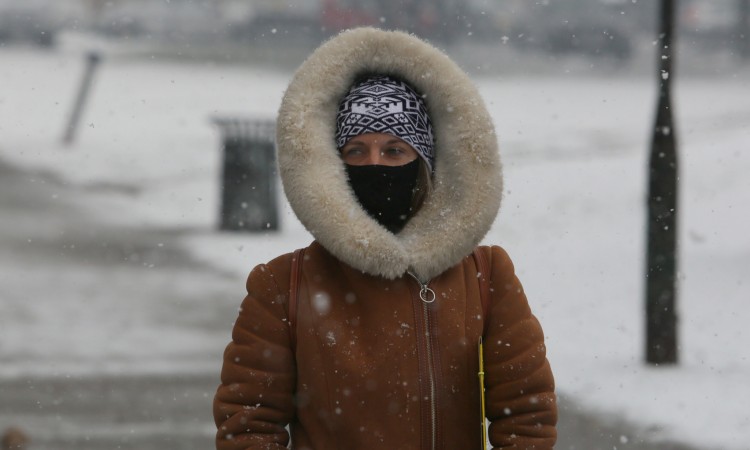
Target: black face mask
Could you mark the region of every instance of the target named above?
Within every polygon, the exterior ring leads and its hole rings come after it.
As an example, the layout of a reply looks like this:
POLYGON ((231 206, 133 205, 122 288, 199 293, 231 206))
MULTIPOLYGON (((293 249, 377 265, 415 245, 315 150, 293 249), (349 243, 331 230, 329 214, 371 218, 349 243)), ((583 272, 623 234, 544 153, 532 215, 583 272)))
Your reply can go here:
POLYGON ((359 166, 345 164, 350 184, 359 202, 368 214, 392 233, 396 233, 400 231, 411 216, 414 191, 416 187, 419 164, 417 159, 405 165, 399 166, 367 165, 359 166))

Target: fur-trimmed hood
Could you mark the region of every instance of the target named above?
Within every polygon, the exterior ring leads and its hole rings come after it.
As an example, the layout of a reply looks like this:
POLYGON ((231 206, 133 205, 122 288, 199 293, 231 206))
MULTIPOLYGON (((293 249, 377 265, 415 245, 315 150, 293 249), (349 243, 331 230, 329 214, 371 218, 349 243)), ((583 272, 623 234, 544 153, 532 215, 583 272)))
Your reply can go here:
POLYGON ((285 192, 295 214, 321 245, 343 262, 366 273, 391 279, 400 277, 408 270, 425 282, 456 264, 473 250, 489 229, 498 211, 502 193, 502 177, 496 137, 491 118, 476 88, 465 73, 442 52, 412 35, 369 28, 360 28, 343 32, 322 45, 297 70, 283 98, 277 121, 277 141, 279 168, 285 192), (357 77, 369 73, 390 74, 406 80, 425 97, 435 134, 435 169, 432 194, 399 234, 394 235, 368 216, 356 199, 347 181, 345 170, 336 148, 334 137, 338 104, 357 77))

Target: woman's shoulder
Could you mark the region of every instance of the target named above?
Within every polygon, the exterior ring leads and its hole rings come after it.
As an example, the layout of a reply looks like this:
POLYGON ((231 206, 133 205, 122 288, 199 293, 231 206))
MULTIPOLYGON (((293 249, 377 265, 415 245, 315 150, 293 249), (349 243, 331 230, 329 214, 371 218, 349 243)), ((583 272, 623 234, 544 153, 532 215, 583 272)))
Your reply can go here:
POLYGON ((300 248, 278 256, 265 263, 259 264, 253 268, 249 275, 247 280, 248 288, 253 284, 264 283, 272 283, 276 285, 279 290, 285 292, 289 287, 291 277, 296 265, 297 270, 301 270, 303 264, 308 264, 313 259, 317 260, 321 257, 331 256, 317 241, 313 241, 308 247, 300 248))
POLYGON ((480 245, 475 248, 474 252, 479 253, 484 257, 491 267, 511 265, 512 267, 512 261, 507 251, 502 246, 496 245, 480 245))
POLYGON ((470 264, 483 264, 490 277, 491 282, 508 282, 516 277, 516 268, 508 253, 503 246, 496 245, 483 245, 475 248, 474 253, 467 258, 469 260, 479 257, 485 261, 470 262, 470 264))
POLYGON ((278 256, 265 263, 257 264, 249 273, 246 283, 248 292, 251 292, 259 287, 259 285, 273 285, 277 290, 282 291, 287 287, 288 289, 289 280, 292 268, 292 261, 296 251, 292 251, 278 256))

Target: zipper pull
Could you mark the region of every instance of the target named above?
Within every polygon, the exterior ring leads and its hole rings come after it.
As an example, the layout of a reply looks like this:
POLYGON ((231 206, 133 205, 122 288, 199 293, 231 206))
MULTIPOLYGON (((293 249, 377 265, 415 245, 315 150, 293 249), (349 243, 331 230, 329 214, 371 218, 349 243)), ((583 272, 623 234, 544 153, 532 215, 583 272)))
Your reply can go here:
POLYGON ((430 304, 434 302, 436 298, 435 292, 430 288, 428 286, 429 281, 426 283, 422 283, 417 276, 410 271, 406 271, 410 276, 416 280, 420 287, 420 291, 419 295, 421 300, 426 304, 430 304))

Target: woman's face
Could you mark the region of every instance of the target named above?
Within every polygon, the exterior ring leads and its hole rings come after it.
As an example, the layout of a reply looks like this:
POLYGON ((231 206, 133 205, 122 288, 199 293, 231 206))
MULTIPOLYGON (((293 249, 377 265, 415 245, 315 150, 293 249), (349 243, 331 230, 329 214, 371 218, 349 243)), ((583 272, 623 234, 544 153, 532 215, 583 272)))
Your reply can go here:
POLYGON ((397 166, 404 165, 413 161, 419 156, 412 146, 397 137, 388 134, 376 133, 368 133, 354 137, 343 146, 341 150, 341 157, 346 164, 359 166, 368 165, 374 165, 397 166))

